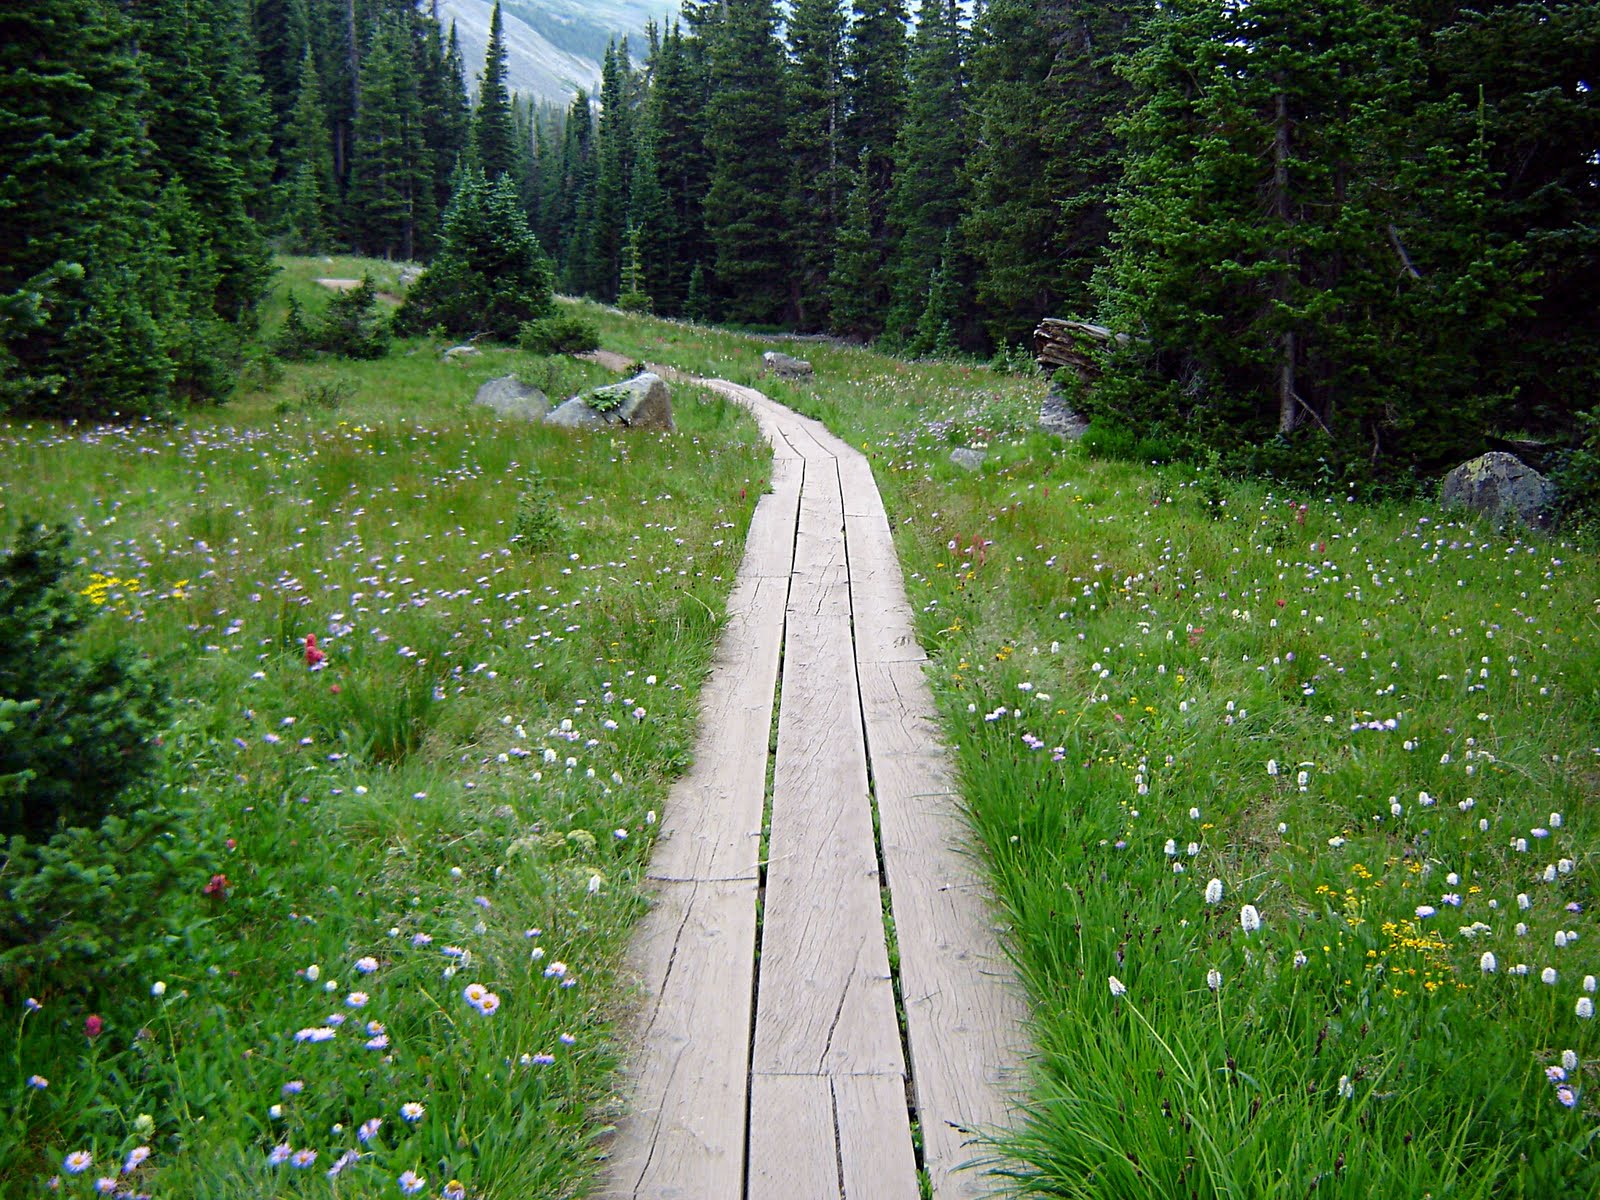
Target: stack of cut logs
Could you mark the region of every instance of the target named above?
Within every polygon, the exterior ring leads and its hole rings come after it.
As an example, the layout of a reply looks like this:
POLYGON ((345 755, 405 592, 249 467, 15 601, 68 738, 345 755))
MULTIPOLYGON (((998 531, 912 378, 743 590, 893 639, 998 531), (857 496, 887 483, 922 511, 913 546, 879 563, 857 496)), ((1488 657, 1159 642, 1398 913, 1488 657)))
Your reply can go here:
POLYGON ((1086 384, 1098 380, 1104 355, 1113 345, 1127 342, 1127 335, 1114 333, 1106 328, 1079 321, 1047 317, 1043 319, 1035 330, 1033 344, 1036 360, 1045 371, 1051 373, 1062 367, 1070 367, 1086 384))

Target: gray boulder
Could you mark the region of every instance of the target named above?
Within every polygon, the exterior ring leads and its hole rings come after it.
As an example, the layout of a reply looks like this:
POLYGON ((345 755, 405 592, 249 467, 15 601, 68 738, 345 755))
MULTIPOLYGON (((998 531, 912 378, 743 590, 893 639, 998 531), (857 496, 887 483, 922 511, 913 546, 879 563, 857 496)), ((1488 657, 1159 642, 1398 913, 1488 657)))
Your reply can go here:
POLYGON ((981 470, 987 456, 987 452, 967 447, 958 447, 951 452, 949 460, 957 466, 965 470, 975 472, 981 470))
POLYGON ((523 383, 514 374, 486 381, 478 390, 473 404, 488 407, 503 417, 531 422, 542 421, 552 406, 545 394, 538 389, 523 383))
POLYGON ((1065 393, 1057 385, 1052 384, 1041 407, 1039 425, 1043 431, 1061 438, 1075 441, 1081 439, 1089 426, 1089 422, 1075 411, 1065 393))
POLYGON ((448 348, 443 353, 443 359, 447 362, 460 362, 480 357, 482 352, 475 345, 463 344, 448 348))
POLYGON ((813 374, 811 363, 774 351, 768 351, 763 354, 763 371, 778 378, 795 380, 812 378, 813 374))
POLYGON ((1548 524, 1555 495, 1554 484, 1510 453, 1494 451, 1460 465, 1447 474, 1441 487, 1440 502, 1443 508, 1463 507, 1499 521, 1514 517, 1530 527, 1543 528, 1548 524))
POLYGON ((672 431, 674 427, 669 388, 659 376, 646 371, 630 380, 590 390, 558 407, 545 418, 547 424, 571 428, 595 429, 618 425, 641 430, 672 431))

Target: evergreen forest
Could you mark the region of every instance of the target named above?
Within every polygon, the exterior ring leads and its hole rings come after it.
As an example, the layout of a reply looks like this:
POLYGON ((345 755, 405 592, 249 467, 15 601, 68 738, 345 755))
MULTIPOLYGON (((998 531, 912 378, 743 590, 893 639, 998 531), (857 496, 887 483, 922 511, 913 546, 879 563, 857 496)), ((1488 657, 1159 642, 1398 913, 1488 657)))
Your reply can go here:
POLYGON ((1503 436, 1578 445, 1593 425, 1600 342, 1600 10, 1589 2, 1290 0, 921 0, 688 0, 663 24, 608 48, 601 79, 563 106, 509 94, 498 6, 484 63, 463 63, 456 30, 407 0, 19 0, 0 15, 0 192, 0 411, 55 419, 160 416, 227 397, 253 344, 276 250, 428 261, 438 250, 451 199, 463 186, 511 189, 557 290, 662 315, 871 340, 909 356, 1015 354, 1042 316, 1080 317, 1122 334, 1098 385, 1072 397, 1102 433, 1244 469, 1405 487, 1503 436))

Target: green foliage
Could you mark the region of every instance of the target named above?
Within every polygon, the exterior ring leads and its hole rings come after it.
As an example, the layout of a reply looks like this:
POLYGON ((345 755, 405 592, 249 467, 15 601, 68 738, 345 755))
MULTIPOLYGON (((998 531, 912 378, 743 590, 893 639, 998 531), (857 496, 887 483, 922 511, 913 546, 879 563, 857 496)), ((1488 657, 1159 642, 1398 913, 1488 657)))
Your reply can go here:
POLYGON ((523 324, 520 331, 518 344, 529 353, 542 355, 582 353, 598 349, 600 344, 599 332, 593 322, 574 314, 559 314, 523 324))
POLYGON ((507 65, 501 4, 497 0, 492 13, 486 56, 472 128, 472 145, 475 166, 491 182, 513 175, 516 165, 515 133, 510 94, 506 80, 507 65))
POLYGON ((436 222, 432 156, 425 139, 424 114, 411 28, 405 16, 396 15, 380 20, 360 73, 361 95, 354 132, 355 144, 348 201, 351 238, 360 251, 376 257, 412 259, 422 237, 436 222))
POLYGON ((82 645, 92 613, 130 583, 95 575, 80 592, 76 581, 70 536, 66 528, 26 524, 0 559, 0 696, 26 707, 7 718, 13 726, 0 743, 0 776, 15 776, 0 806, 0 837, 22 836, 40 842, 66 827, 95 825, 108 814, 127 811, 129 793, 149 778, 161 759, 157 735, 167 715, 167 685, 147 660, 128 650, 92 651, 82 645))
POLYGON ((389 352, 390 337, 388 320, 380 310, 374 283, 370 275, 364 275, 357 287, 336 293, 330 300, 319 324, 314 341, 315 348, 340 357, 356 359, 374 359, 383 357, 389 352))
POLYGON ((524 553, 532 554, 552 547, 563 541, 567 532, 555 492, 544 478, 536 472, 524 478, 517 498, 512 524, 512 544, 524 553))
POLYGON ((312 358, 316 350, 316 334, 306 319, 304 310, 297 297, 292 294, 287 299, 287 314, 272 343, 273 351, 279 358, 290 361, 304 361, 312 358))
POLYGON ((1559 454, 1550 478, 1557 490, 1557 509, 1564 522, 1593 521, 1600 517, 1600 407, 1578 415, 1577 420, 1582 435, 1577 444, 1559 454))
POLYGON ((786 236, 796 277, 790 317, 801 329, 824 329, 828 323, 827 283, 834 257, 834 244, 843 210, 845 171, 841 156, 844 141, 839 119, 844 103, 845 16, 841 0, 797 0, 787 30, 793 64, 788 74, 786 102, 790 116, 785 133, 785 148, 790 165, 784 200, 786 236))
POLYGON ((547 316, 554 306, 551 269, 532 233, 512 182, 504 176, 491 182, 478 169, 464 171, 445 217, 440 249, 425 273, 411 289, 396 319, 401 328, 417 333, 439 325, 455 337, 485 333, 503 342, 515 339, 522 324, 547 316))

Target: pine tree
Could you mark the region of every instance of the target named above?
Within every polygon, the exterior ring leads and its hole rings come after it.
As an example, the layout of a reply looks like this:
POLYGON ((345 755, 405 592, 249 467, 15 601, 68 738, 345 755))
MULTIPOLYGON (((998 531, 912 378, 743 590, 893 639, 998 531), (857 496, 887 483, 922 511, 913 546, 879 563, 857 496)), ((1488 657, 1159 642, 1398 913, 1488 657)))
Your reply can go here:
POLYGON ((505 174, 513 177, 517 161, 511 99, 506 83, 507 62, 503 34, 503 22, 500 3, 496 0, 491 19, 490 32, 476 110, 473 117, 472 142, 477 164, 491 181, 505 174))
POLYGON ((337 192, 326 112, 321 100, 320 80, 309 44, 304 51, 296 101, 283 136, 284 220, 289 250, 299 253, 320 253, 332 248, 330 215, 337 192))
POLYGON ((969 164, 971 198, 963 226, 963 241, 977 262, 977 296, 990 336, 1001 345, 1026 339, 1041 316, 1089 312, 1094 302, 1089 286, 1094 272, 1103 262, 1109 234, 1108 204, 1121 181, 1122 149, 1113 129, 1132 92, 1114 66, 1154 4, 1147 0, 1121 0, 1084 7, 1061 0, 992 0, 976 25, 971 67, 975 148, 969 164))
POLYGON ((843 224, 838 233, 833 266, 829 281, 832 328, 839 333, 866 338, 873 336, 881 329, 882 308, 878 298, 881 286, 882 255, 874 229, 869 155, 864 149, 844 181, 847 195, 843 224))
POLYGON ((271 113, 274 147, 281 153, 303 82, 301 59, 309 37, 308 16, 303 0, 254 0, 250 13, 252 39, 256 52, 257 70, 265 86, 271 113))
POLYGON ((175 372, 154 315, 158 284, 154 260, 163 236, 149 214, 155 191, 141 116, 145 95, 141 76, 130 54, 131 28, 119 6, 99 0, 15 0, 0 18, 0 180, 0 211, 7 215, 0 249, 0 410, 31 416, 106 418, 112 415, 167 411, 175 372))
POLYGON ((349 204, 351 231, 355 245, 367 254, 387 258, 409 259, 415 256, 419 228, 429 227, 432 218, 433 184, 431 165, 424 139, 424 121, 410 36, 404 17, 387 17, 380 22, 370 51, 363 63, 349 204))
POLYGON ((587 94, 580 88, 568 110, 565 124, 557 202, 556 226, 565 232, 565 242, 560 248, 563 286, 566 291, 578 294, 597 295, 602 285, 600 265, 595 249, 593 216, 594 180, 596 171, 595 124, 591 102, 587 94))
MULTIPOLYGON (((417 42, 418 95, 422 111, 423 139, 431 169, 431 198, 428 206, 434 216, 441 217, 451 197, 455 174, 468 150, 471 131, 471 110, 465 87, 463 67, 454 21, 447 41, 436 18, 421 18, 421 32, 417 42)), ((418 253, 431 254, 438 234, 437 220, 430 220, 418 228, 418 253)))
POLYGON ((462 171, 459 185, 444 218, 439 252, 413 287, 396 319, 401 328, 417 333, 438 326, 458 337, 485 333, 505 342, 515 339, 522 324, 548 316, 554 309, 551 268, 533 234, 512 180, 504 173, 491 182, 475 167, 462 171))
POLYGON ((711 99, 708 107, 706 145, 713 158, 704 219, 715 254, 715 278, 729 319, 762 324, 780 319, 787 291, 784 248, 783 191, 788 176, 782 141, 785 126, 783 56, 775 35, 776 13, 772 0, 728 0, 724 21, 711 46, 711 99))
POLYGON ((659 138, 652 109, 648 104, 641 111, 637 134, 637 150, 629 207, 633 222, 633 238, 641 266, 641 275, 638 288, 652 298, 652 307, 670 315, 680 311, 685 289, 677 285, 677 231, 667 195, 663 189, 657 151, 659 138))
POLYGON ((907 113, 897 141, 894 181, 887 211, 892 247, 889 265, 890 301, 885 328, 891 338, 905 339, 920 333, 930 279, 937 272, 940 287, 953 294, 957 284, 952 235, 958 224, 964 202, 963 167, 968 151, 964 106, 962 10, 959 0, 924 0, 911 55, 907 113))
POLYGON ((1480 225, 1488 178, 1479 154, 1450 145, 1451 105, 1436 100, 1423 68, 1416 27, 1393 9, 1359 0, 1336 0, 1312 9, 1288 0, 1255 0, 1243 9, 1212 0, 1184 0, 1164 8, 1134 66, 1141 99, 1128 128, 1133 148, 1107 287, 1106 319, 1149 340, 1129 347, 1147 373, 1120 372, 1091 395, 1091 416, 1161 426, 1235 453, 1271 438, 1310 439, 1314 452, 1353 476, 1393 476, 1433 467, 1482 443, 1486 400, 1480 387, 1478 349, 1522 303, 1513 279, 1480 225))
POLYGON ((626 39, 619 45, 609 44, 603 63, 601 105, 596 140, 596 168, 592 220, 593 253, 597 264, 596 297, 609 302, 617 297, 622 263, 622 248, 628 224, 628 206, 632 185, 635 122, 629 94, 632 69, 626 39))
POLYGON ((844 110, 844 14, 840 0, 797 0, 788 28, 792 65, 789 73, 788 110, 790 116, 784 144, 790 165, 785 201, 791 271, 788 319, 805 330, 827 327, 827 284, 834 257, 836 233, 844 202, 842 181, 846 165, 842 158, 844 110))
POLYGON ((676 25, 664 38, 653 68, 652 86, 647 103, 649 128, 653 137, 658 185, 667 214, 660 225, 669 241, 666 255, 652 259, 652 293, 661 311, 671 313, 687 302, 692 269, 711 256, 704 225, 704 202, 709 186, 709 158, 705 143, 705 124, 709 79, 699 60, 698 40, 685 38, 680 25, 676 25))

